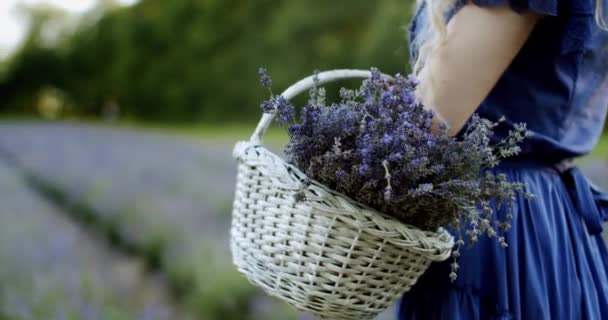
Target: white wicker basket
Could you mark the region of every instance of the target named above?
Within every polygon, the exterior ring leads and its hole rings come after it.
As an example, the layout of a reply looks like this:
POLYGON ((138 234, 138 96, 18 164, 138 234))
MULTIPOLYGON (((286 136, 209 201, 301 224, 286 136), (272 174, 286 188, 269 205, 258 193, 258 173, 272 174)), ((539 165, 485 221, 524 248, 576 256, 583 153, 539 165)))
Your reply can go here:
MULTIPOLYGON (((301 189, 306 177, 302 172, 262 146, 262 137, 275 115, 265 113, 250 141, 238 143, 233 151, 238 163, 238 172, 231 231, 231 249, 235 265, 250 281, 271 295, 281 298, 299 310, 307 311, 321 318, 342 319, 370 319, 389 307, 399 296, 408 291, 433 261, 443 261, 449 257, 454 239, 444 230, 428 232, 401 223, 395 219, 356 202, 313 181, 305 191, 306 201, 297 202, 293 196, 301 189)), ((349 78, 367 78, 370 72, 358 70, 335 70, 318 74, 320 83, 349 78)), ((282 95, 288 100, 314 85, 311 76, 288 88, 282 95)))

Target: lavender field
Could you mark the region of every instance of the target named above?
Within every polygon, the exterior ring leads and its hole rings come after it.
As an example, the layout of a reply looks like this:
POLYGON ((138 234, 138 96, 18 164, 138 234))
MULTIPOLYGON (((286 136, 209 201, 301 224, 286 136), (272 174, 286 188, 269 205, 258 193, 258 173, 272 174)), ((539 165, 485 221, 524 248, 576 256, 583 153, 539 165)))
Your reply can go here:
MULTIPOLYGON (((228 245, 230 213, 237 166, 230 154, 234 140, 246 138, 199 140, 117 128, 70 124, 26 123, 0 124, 0 198, 0 318, 23 319, 310 319, 252 288, 231 266, 228 245)), ((608 185, 608 163, 600 159, 585 161, 585 168, 599 184, 608 185)), ((380 318, 390 320, 390 311, 380 318)))
POLYGON ((153 320, 194 319, 191 314, 177 304, 168 293, 166 282, 160 276, 144 273, 144 266, 141 261, 112 250, 103 242, 85 232, 58 209, 32 190, 19 174, 4 164, 0 164, 0 192, 2 199, 0 210, 0 296, 0 318, 5 319, 148 319, 153 320))
MULTIPOLYGON (((198 319, 294 319, 299 316, 290 309, 255 291, 232 267, 228 250, 229 222, 236 164, 231 160, 231 146, 220 143, 197 144, 152 134, 144 134, 123 130, 72 125, 25 124, 12 125, 5 124, 0 126, 0 152, 3 160, 15 170, 23 173, 33 188, 43 193, 47 200, 67 211, 62 218, 71 218, 109 241, 115 248, 136 255, 150 269, 163 273, 171 287, 166 290, 192 309, 198 319)), ((11 241, 17 247, 19 242, 11 241)))

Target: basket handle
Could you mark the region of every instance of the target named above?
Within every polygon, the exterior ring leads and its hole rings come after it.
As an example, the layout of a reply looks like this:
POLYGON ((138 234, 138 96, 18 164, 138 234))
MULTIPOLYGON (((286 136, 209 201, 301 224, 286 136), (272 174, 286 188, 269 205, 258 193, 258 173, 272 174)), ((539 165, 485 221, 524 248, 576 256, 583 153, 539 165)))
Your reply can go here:
MULTIPOLYGON (((343 79, 364 78, 369 78, 371 75, 371 71, 367 70, 347 69, 338 69, 318 73, 316 76, 318 80, 317 84, 321 85, 327 83, 343 79)), ((265 134, 276 114, 276 112, 264 113, 258 125, 250 139, 250 143, 253 145, 261 145, 265 134)), ((305 78, 297 82, 284 91, 281 95, 287 100, 290 100, 302 92, 310 90, 315 84, 315 76, 314 75, 305 78)), ((382 76, 390 79, 391 77, 387 75, 382 75, 382 76)))

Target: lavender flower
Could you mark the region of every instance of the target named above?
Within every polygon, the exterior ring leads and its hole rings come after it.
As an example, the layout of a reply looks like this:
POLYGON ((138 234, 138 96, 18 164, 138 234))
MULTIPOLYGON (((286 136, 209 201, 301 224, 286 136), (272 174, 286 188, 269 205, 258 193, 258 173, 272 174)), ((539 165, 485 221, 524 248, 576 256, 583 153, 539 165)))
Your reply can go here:
POLYGON ((260 78, 260 83, 264 88, 269 89, 270 89, 272 85, 272 81, 270 77, 268 76, 267 71, 265 68, 259 68, 258 73, 258 74, 260 78))
MULTIPOLYGON (((524 124, 515 125, 505 140, 492 143, 494 129, 504 118, 495 123, 474 114, 460 138, 448 137, 446 124, 439 125, 439 133, 432 132, 433 112, 426 110, 414 94, 419 81, 412 75, 405 77, 397 75, 390 82, 382 77, 378 70, 372 68, 372 74, 358 90, 341 89, 339 103, 326 104, 325 91, 317 85, 310 91, 310 100, 301 113, 300 122, 288 127, 290 139, 285 151, 287 161, 298 167, 309 177, 360 202, 364 203, 405 223, 427 230, 435 230, 441 226, 451 225, 458 234, 457 244, 453 252, 452 279, 456 277, 460 247, 466 243, 472 244, 483 234, 497 238, 501 246, 506 247, 504 233, 509 229, 511 214, 507 214, 507 220, 499 221, 495 218, 491 203, 511 210, 516 194, 523 194, 528 198, 532 197, 521 182, 508 182, 504 175, 495 174, 490 170, 498 165, 501 159, 517 155, 520 151, 519 143, 531 135, 524 124)), ((261 105, 265 112, 277 112, 279 124, 294 122, 294 108, 282 96, 272 96, 261 105)), ((260 72, 262 86, 270 88, 271 80, 262 68, 260 72)), ((301 191, 297 196, 300 201, 305 199, 301 191)))
POLYGON ((275 108, 278 114, 277 122, 281 125, 285 125, 294 121, 295 117, 295 107, 282 96, 277 96, 275 99, 275 108))
POLYGON ((260 82, 262 86, 270 91, 271 95, 270 99, 262 102, 260 106, 265 113, 276 113, 278 117, 277 118, 277 122, 281 125, 286 125, 294 122, 295 118, 295 107, 288 101, 282 96, 277 96, 273 95, 271 90, 272 81, 264 68, 260 68, 258 72, 260 78, 260 82))

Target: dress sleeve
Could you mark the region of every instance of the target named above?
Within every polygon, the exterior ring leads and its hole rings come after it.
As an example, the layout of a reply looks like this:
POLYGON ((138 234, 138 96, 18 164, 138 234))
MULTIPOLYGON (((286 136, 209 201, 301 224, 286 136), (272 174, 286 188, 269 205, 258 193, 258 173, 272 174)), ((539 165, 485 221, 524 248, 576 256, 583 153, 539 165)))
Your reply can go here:
POLYGON ((560 0, 473 0, 472 2, 476 5, 482 7, 494 7, 507 4, 516 12, 532 11, 543 15, 556 16, 558 15, 558 5, 560 0))

